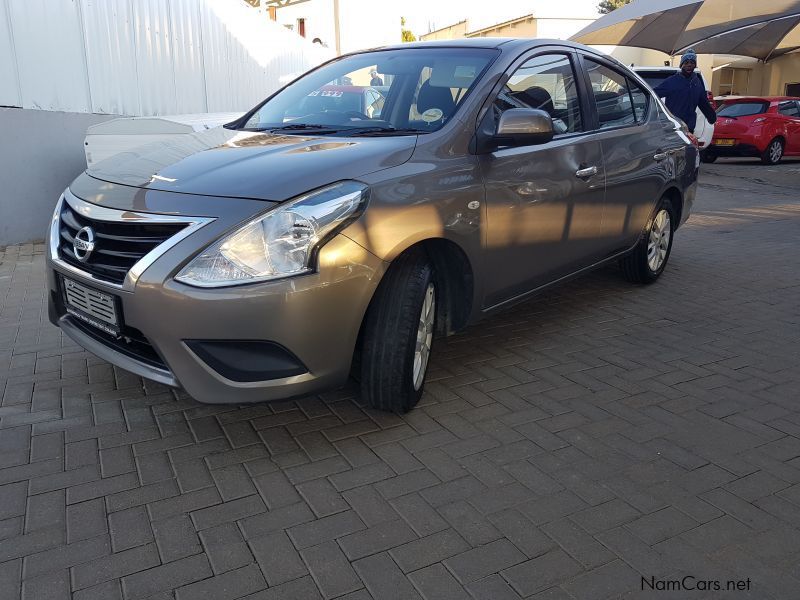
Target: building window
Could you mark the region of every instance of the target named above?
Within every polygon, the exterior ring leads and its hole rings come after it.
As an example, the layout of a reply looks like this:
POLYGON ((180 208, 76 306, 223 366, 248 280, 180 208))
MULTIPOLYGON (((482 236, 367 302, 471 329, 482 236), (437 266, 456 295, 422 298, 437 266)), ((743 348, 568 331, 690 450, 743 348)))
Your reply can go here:
POLYGON ((305 37, 306 37, 305 22, 305 18, 298 18, 297 21, 297 31, 300 36, 305 37))
POLYGON ((748 89, 750 70, 739 68, 725 67, 720 70, 719 89, 719 95, 723 96, 732 95, 747 95, 748 89))

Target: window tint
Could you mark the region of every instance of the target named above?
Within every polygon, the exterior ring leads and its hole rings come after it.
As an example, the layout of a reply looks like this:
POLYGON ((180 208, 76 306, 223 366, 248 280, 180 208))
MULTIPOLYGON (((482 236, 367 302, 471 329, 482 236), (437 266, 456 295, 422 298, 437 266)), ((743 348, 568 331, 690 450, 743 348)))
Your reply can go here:
POLYGON ((640 123, 645 120, 647 113, 650 95, 641 88, 637 83, 630 79, 628 79, 628 84, 630 89, 636 121, 640 123))
POLYGON ((718 109, 717 116, 728 117, 739 117, 750 116, 765 113, 768 109, 768 102, 733 102, 724 104, 718 109))
POLYGON ((590 77, 594 99, 597 110, 600 128, 609 128, 635 124, 636 120, 631 95, 626 77, 615 71, 590 59, 586 59, 586 65, 590 77))
POLYGON ((513 108, 531 108, 545 111, 553 118, 555 135, 583 131, 583 124, 574 71, 569 57, 559 54, 537 56, 527 61, 515 71, 501 91, 494 103, 496 118, 504 111, 513 108))
POLYGON ((792 117, 796 117, 800 116, 800 109, 795 101, 787 101, 779 104, 779 113, 788 116, 792 117))

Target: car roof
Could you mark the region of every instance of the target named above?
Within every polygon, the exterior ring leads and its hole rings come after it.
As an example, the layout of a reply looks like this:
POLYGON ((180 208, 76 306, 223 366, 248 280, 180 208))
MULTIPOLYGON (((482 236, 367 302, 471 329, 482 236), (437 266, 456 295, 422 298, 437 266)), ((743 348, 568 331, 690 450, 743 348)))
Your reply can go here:
POLYGON ((793 101, 798 101, 800 98, 787 96, 719 96, 714 99, 716 100, 725 101, 746 102, 770 102, 793 101))
POLYGON ((584 45, 565 40, 541 38, 515 38, 493 37, 478 37, 474 38, 463 38, 447 40, 438 40, 404 43, 372 48, 356 52, 366 52, 376 50, 390 50, 424 48, 479 48, 511 50, 522 50, 544 46, 560 46, 577 49, 582 49, 603 56, 608 56, 603 53, 584 45))
POLYGON ((624 68, 629 68, 611 55, 588 46, 567 40, 544 38, 513 38, 491 37, 481 37, 479 38, 466 38, 404 43, 377 47, 360 50, 342 56, 354 55, 374 51, 437 48, 474 48, 497 49, 511 53, 521 52, 547 46, 559 47, 583 51, 608 60, 624 68))

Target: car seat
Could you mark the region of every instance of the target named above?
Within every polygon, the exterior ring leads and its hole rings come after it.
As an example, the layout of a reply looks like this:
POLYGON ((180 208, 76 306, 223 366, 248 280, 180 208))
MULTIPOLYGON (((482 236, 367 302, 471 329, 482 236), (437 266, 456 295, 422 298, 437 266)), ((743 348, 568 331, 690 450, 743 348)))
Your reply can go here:
POLYGON ((420 88, 418 93, 416 105, 417 111, 420 115, 431 109, 437 109, 441 110, 443 115, 441 119, 435 123, 446 121, 455 111, 456 104, 453 98, 450 87, 435 87, 430 85, 429 81, 425 81, 420 88))

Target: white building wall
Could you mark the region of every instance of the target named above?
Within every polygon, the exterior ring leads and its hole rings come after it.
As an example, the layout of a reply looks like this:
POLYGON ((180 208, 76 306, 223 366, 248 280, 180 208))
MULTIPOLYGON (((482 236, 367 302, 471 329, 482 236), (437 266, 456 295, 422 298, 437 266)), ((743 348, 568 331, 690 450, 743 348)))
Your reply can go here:
MULTIPOLYGON (((339 0, 340 44, 342 54, 362 49, 401 43, 401 15, 399 3, 377 3, 373 0, 339 0)), ((297 32, 297 19, 304 18, 306 39, 310 41, 318 37, 335 53, 336 45, 333 0, 308 0, 310 1, 277 9, 277 22, 284 26, 290 25, 297 32)))
POLYGON ((55 111, 143 116, 166 114, 246 110, 281 86, 287 74, 299 74, 322 62, 329 54, 268 19, 265 12, 259 12, 239 0, 0 0, 0 105, 55 111))

